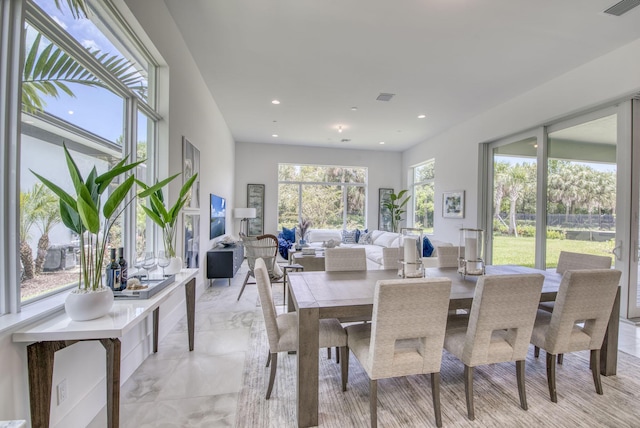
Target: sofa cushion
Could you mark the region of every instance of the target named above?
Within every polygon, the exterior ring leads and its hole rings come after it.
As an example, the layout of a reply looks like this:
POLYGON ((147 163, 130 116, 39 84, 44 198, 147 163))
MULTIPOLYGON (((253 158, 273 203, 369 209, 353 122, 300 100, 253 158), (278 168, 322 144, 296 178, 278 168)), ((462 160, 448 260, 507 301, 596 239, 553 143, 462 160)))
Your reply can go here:
POLYGON ((423 236, 423 257, 430 257, 434 251, 434 247, 431 242, 427 236, 423 236))
POLYGON ((357 241, 357 234, 358 230, 349 231, 345 229, 345 230, 342 231, 342 243, 349 244, 355 244, 357 241))
POLYGON ((341 230, 325 229, 312 229, 308 232, 307 241, 312 242, 320 242, 327 241, 332 239, 338 241, 342 241, 342 235, 341 230))
POLYGON ((369 244, 373 244, 372 236, 373 232, 374 231, 369 231, 365 230, 365 231, 361 233, 358 242, 359 244, 363 244, 365 245, 369 244))
POLYGON ((384 232, 376 237, 374 232, 373 244, 378 245, 384 247, 393 247, 398 245, 399 234, 390 232, 384 232))
POLYGON ((383 247, 376 245, 362 245, 365 249, 367 259, 376 263, 379 265, 383 265, 383 247))
POLYGON ((285 227, 283 227, 282 236, 282 238, 286 240, 291 242, 295 242, 296 238, 296 228, 289 229, 285 227))
POLYGON ((380 237, 386 231, 378 230, 373 230, 372 233, 372 241, 374 241, 380 237))

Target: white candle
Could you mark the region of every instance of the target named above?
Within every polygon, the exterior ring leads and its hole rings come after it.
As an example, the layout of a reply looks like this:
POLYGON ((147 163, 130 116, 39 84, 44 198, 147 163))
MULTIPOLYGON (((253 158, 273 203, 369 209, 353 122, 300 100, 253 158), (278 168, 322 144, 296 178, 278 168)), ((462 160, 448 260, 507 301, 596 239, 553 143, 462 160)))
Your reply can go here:
POLYGON ((404 254, 405 268, 405 272, 412 273, 416 271, 416 264, 417 258, 416 256, 417 252, 416 248, 417 248, 416 244, 417 242, 415 238, 404 237, 404 254))
POLYGON ((478 255, 477 248, 477 239, 475 238, 466 238, 465 243, 465 259, 468 260, 473 261, 477 259, 478 258, 477 253, 478 255))

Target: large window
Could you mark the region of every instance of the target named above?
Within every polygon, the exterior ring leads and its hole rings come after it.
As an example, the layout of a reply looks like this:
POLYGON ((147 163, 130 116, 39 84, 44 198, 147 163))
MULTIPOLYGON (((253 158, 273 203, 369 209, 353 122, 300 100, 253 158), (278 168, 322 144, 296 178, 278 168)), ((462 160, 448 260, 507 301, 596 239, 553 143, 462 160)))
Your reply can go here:
POLYGON ((433 233, 434 223, 434 197, 435 191, 434 187, 435 181, 435 160, 430 160, 422 164, 418 165, 413 168, 413 214, 414 218, 413 227, 420 228, 426 233, 433 233))
POLYGON ((295 226, 302 218, 311 220, 313 228, 342 229, 366 228, 366 212, 367 169, 362 167, 323 166, 307 165, 279 164, 278 171, 279 188, 278 203, 278 228, 286 227, 290 228, 295 226))
MULTIPOLYGON (((148 159, 134 171, 138 179, 150 183, 155 180, 157 123, 160 117, 149 101, 155 99, 155 90, 148 84, 154 81, 153 62, 125 29, 120 27, 113 8, 104 2, 89 2, 90 12, 88 17, 75 17, 65 2, 60 2, 60 10, 49 0, 26 2, 24 50, 25 63, 23 75, 22 120, 19 148, 20 218, 19 222, 20 298, 23 303, 77 283, 79 277, 78 236, 74 236, 61 222, 57 197, 43 187, 31 172, 35 171, 74 194, 72 183, 63 181, 68 175, 62 145, 66 144, 84 177, 95 167, 100 175, 126 156, 131 160, 148 159)), ((107 246, 124 247, 126 257, 133 261, 138 253, 153 245, 153 231, 138 205, 133 204, 128 207, 111 231, 107 246)))

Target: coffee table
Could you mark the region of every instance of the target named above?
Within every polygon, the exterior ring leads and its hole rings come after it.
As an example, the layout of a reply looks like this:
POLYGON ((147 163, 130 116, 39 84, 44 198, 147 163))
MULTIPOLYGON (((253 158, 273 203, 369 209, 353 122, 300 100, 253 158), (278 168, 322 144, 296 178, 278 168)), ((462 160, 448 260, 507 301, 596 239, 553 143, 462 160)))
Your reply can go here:
POLYGON ((312 255, 307 255, 297 251, 292 254, 292 262, 303 266, 305 272, 314 271, 325 271, 325 262, 324 251, 316 251, 316 253, 312 255))

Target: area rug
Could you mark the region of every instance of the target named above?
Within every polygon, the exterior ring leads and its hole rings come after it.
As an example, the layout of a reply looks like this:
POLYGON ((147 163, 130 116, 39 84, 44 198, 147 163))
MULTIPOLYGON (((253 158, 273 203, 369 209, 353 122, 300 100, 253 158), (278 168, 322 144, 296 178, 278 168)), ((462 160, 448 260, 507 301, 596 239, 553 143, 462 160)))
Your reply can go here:
MULTIPOLYGON (((618 371, 616 376, 602 377, 604 396, 596 395, 589 368, 588 353, 576 353, 565 355, 564 364, 557 367, 558 404, 550 402, 547 388, 545 362, 542 351, 539 359, 534 358, 532 346, 526 362, 526 382, 529 411, 520 409, 514 363, 509 363, 478 367, 475 371, 474 393, 476 420, 467 420, 463 376, 463 365, 454 357, 444 351, 442 366, 441 396, 443 425, 453 427, 615 427, 640 427, 640 360, 625 353, 619 352, 618 371)), ((265 367, 268 350, 268 344, 262 318, 257 316, 252 329, 252 346, 245 362, 243 385, 239 396, 236 423, 237 427, 296 427, 295 393, 296 357, 285 353, 279 353, 275 385, 270 400, 264 400, 270 369, 265 367)), ((319 427, 369 427, 369 383, 366 374, 352 355, 350 359, 348 390, 343 393, 340 388, 340 367, 321 349, 319 376, 319 427)), ((378 422, 380 427, 435 427, 429 375, 383 380, 378 381, 378 422)))

